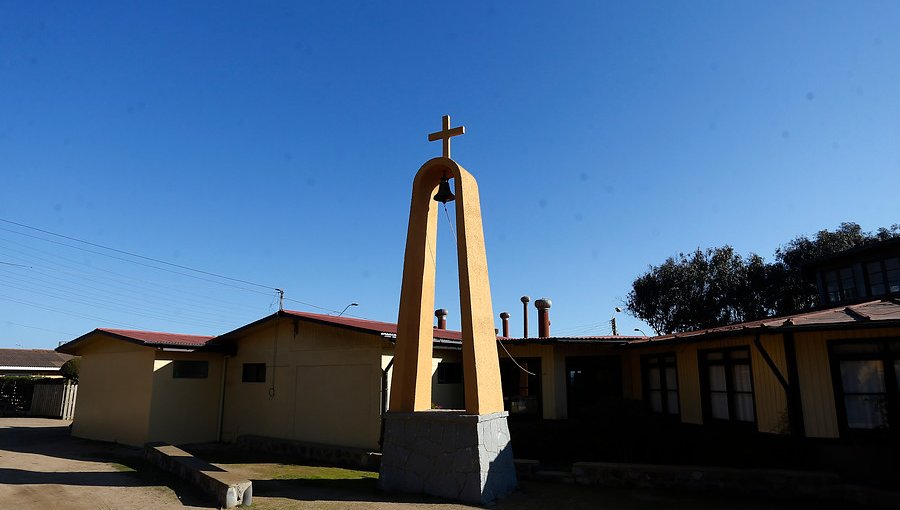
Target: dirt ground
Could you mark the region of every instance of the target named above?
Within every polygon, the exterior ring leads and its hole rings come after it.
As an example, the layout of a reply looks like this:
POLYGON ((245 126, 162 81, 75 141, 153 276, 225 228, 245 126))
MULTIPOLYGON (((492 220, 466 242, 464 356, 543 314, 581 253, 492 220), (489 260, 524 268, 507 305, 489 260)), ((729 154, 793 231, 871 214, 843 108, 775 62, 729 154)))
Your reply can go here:
MULTIPOLYGON (((216 509, 214 501, 187 484, 157 470, 141 460, 139 449, 71 438, 67 421, 21 418, 0 418, 0 507, 25 510, 64 509, 123 509, 216 509)), ((207 460, 252 479, 254 486, 254 508, 261 510, 463 510, 475 508, 425 497, 383 495, 377 488, 377 474, 319 467, 275 464, 271 460, 242 453, 237 459, 233 454, 209 451, 203 455, 207 460)), ((632 490, 614 490, 572 485, 522 481, 516 493, 495 505, 495 510, 519 509, 626 510, 662 509, 673 510, 801 510, 851 509, 846 504, 778 503, 721 496, 703 496, 632 490)))
POLYGON ((0 418, 0 507, 26 510, 61 509, 202 509, 214 508, 206 498, 187 487, 183 487, 155 473, 149 473, 137 449, 70 438, 67 421, 31 418, 0 418))

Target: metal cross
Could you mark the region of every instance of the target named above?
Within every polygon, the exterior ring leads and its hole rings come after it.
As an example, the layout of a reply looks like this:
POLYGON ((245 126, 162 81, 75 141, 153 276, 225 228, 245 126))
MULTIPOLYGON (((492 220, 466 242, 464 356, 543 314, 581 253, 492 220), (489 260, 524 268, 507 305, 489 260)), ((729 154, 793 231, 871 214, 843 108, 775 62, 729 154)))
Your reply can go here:
POLYGON ((430 141, 443 140, 443 157, 450 158, 450 139, 452 137, 464 134, 465 130, 464 126, 460 126, 455 128, 450 129, 450 116, 445 114, 442 118, 442 130, 428 135, 428 140, 430 141))

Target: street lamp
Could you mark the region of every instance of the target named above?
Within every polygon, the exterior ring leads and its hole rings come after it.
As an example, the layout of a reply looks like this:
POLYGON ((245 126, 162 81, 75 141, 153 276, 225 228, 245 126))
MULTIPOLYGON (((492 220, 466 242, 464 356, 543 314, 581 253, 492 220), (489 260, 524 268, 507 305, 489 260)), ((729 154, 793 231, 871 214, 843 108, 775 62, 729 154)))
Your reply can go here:
POLYGON ((345 311, 352 306, 358 306, 358 303, 353 302, 353 303, 348 304, 338 315, 338 317, 342 316, 345 311))
MULTIPOLYGON (((614 314, 610 321, 613 336, 618 336, 618 334, 615 314, 614 314)), ((619 313, 623 310, 619 307, 614 307, 615 313, 619 313)))

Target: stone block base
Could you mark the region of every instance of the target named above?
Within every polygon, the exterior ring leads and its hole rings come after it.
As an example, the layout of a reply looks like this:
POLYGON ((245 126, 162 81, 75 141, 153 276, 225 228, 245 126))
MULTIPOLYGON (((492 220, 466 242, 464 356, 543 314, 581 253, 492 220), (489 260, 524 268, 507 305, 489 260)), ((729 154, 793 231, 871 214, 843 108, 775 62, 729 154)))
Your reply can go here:
POLYGON ((436 410, 411 413, 388 412, 385 416, 385 430, 379 484, 384 491, 426 494, 477 504, 487 504, 512 492, 516 486, 516 475, 505 412, 480 415, 468 415, 461 411, 446 411, 436 410))

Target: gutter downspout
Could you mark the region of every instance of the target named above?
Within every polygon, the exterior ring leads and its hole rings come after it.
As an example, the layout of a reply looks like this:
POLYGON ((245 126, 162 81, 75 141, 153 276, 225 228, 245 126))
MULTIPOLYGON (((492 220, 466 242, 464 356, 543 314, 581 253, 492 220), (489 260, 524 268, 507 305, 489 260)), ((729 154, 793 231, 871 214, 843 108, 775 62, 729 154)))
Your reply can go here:
POLYGON ((222 442, 224 416, 225 396, 226 378, 228 366, 229 355, 224 355, 220 392, 220 400, 218 412, 218 419, 217 436, 216 441, 222 442))
POLYGON ((379 440, 379 451, 381 451, 383 447, 384 434, 385 430, 385 425, 384 416, 388 410, 388 402, 387 398, 389 381, 388 380, 388 374, 393 365, 394 358, 392 357, 386 366, 382 371, 381 380, 381 398, 382 402, 381 409, 381 420, 379 440))

